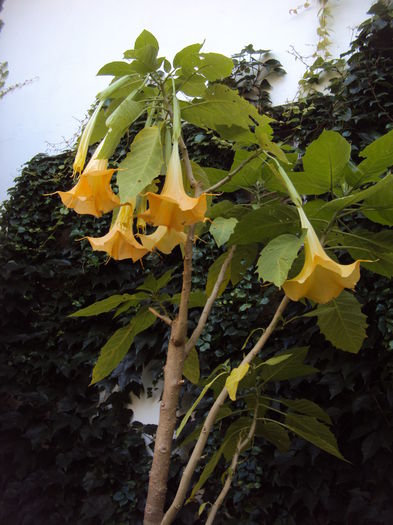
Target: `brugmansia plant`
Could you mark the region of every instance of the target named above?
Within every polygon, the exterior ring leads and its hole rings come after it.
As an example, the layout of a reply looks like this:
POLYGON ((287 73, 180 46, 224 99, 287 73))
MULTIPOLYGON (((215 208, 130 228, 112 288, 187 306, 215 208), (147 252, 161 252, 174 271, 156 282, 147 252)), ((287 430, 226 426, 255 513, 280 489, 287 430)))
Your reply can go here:
POLYGON ((182 289, 172 296, 164 290, 172 278, 172 270, 156 278, 150 273, 134 293, 112 296, 74 313, 74 317, 97 315, 103 312, 130 313, 130 322, 115 332, 102 349, 93 370, 92 385, 109 376, 129 351, 136 335, 151 328, 157 320, 171 327, 164 372, 164 384, 145 512, 145 525, 171 524, 182 505, 198 496, 201 514, 207 512, 207 523, 212 523, 229 489, 242 454, 260 439, 268 440, 280 451, 288 451, 294 434, 344 461, 330 428, 332 422, 328 414, 311 400, 275 398, 272 383, 315 373, 315 369, 305 363, 308 347, 286 348, 267 360, 261 353, 275 329, 283 322, 284 311, 290 301, 301 301, 304 316, 316 316, 321 332, 336 348, 357 354, 365 337, 367 324, 355 293, 361 264, 369 270, 389 277, 393 273, 392 242, 393 208, 393 177, 387 170, 393 163, 393 131, 379 138, 359 153, 362 160, 358 166, 351 161, 351 145, 335 131, 325 131, 307 149, 300 168, 296 151, 272 141, 271 118, 258 113, 253 106, 220 81, 232 74, 233 60, 217 53, 203 53, 201 44, 192 44, 176 54, 172 63, 158 55, 158 43, 153 35, 144 30, 122 61, 106 64, 98 73, 114 77, 108 87, 97 95, 97 106, 81 136, 74 166, 75 185, 67 191, 57 191, 64 205, 81 214, 101 215, 113 211, 111 228, 102 238, 87 237, 93 249, 106 252, 111 258, 137 263, 153 251, 168 254, 177 249, 183 260, 182 289), (196 346, 216 301, 230 283, 234 288, 252 267, 262 282, 276 286, 282 297, 271 320, 253 331, 239 350, 236 362, 225 361, 206 378, 200 378, 196 346), (205 129, 233 151, 233 164, 228 171, 201 166, 190 160, 181 128, 186 122, 205 129), (205 290, 192 289, 193 246, 211 235, 222 252, 209 269, 205 290), (194 445, 173 502, 166 502, 166 491, 172 448, 194 445), (190 485, 213 426, 219 420, 227 431, 189 494, 190 485), (200 491, 220 460, 229 465, 217 500, 201 502, 200 491), (109 162, 121 138, 137 119, 145 125, 136 135, 125 158, 117 165, 109 162), (193 413, 209 388, 214 392, 214 401, 206 418, 183 440, 193 413), (200 386, 201 393, 179 423, 176 416, 185 380, 200 386), (189 310, 200 309, 199 320, 191 334, 188 329, 189 310), (246 204, 237 203, 236 190, 245 190, 250 198, 246 204), (360 226, 351 230, 347 218, 354 213, 360 226), (86 165, 89 146, 98 143, 91 158, 86 165))

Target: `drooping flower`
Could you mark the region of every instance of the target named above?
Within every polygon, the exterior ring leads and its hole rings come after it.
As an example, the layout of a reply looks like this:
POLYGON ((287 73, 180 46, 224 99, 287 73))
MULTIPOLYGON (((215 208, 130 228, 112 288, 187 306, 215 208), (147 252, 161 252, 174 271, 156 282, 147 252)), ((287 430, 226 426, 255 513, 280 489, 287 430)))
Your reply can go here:
POLYGON ((103 105, 103 101, 100 101, 94 111, 92 115, 84 129, 79 141, 79 145, 78 148, 73 165, 74 175, 75 173, 80 174, 83 170, 88 150, 89 144, 96 121, 100 111, 103 105))
POLYGON ((177 230, 169 228, 165 226, 159 226, 152 234, 146 235, 140 235, 139 237, 143 246, 150 251, 156 249, 160 251, 165 254, 171 253, 174 247, 182 243, 184 244, 187 238, 186 234, 177 230))
POLYGON ((177 141, 175 141, 169 161, 164 185, 160 194, 149 192, 146 194, 149 202, 149 209, 139 216, 154 226, 166 226, 171 229, 182 231, 185 226, 204 221, 204 217, 207 208, 206 195, 202 195, 197 198, 191 197, 185 192, 183 181, 178 145, 177 141))
POLYGON ((103 213, 107 213, 120 205, 120 200, 113 192, 110 185, 110 181, 116 169, 107 169, 108 159, 96 159, 100 146, 99 146, 83 172, 80 176, 76 185, 70 191, 56 191, 60 196, 63 203, 66 207, 74 209, 78 214, 90 214, 96 217, 100 217, 103 213))
POLYGON ((134 237, 132 228, 133 222, 133 207, 130 205, 123 205, 120 209, 115 221, 110 230, 105 236, 97 238, 87 237, 93 249, 99 251, 104 251, 113 258, 117 260, 121 260, 131 258, 134 263, 147 254, 150 250, 140 244, 134 237))
POLYGON ((344 288, 353 289, 360 278, 360 263, 365 261, 358 260, 351 264, 344 265, 337 263, 327 255, 322 246, 315 231, 306 216, 302 208, 298 208, 301 221, 302 227, 307 230, 304 246, 305 254, 305 260, 303 268, 297 276, 287 281, 283 284, 283 288, 287 296, 292 300, 297 301, 302 298, 307 298, 319 303, 326 303, 340 295, 344 288))

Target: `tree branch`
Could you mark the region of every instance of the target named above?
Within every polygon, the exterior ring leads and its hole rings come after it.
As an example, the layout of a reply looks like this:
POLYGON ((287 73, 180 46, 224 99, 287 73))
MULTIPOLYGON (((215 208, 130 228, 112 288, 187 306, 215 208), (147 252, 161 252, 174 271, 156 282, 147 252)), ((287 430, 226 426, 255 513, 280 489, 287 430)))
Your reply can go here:
POLYGON ((230 466, 228 470, 228 474, 224 485, 221 491, 213 505, 210 511, 207 519, 204 525, 212 525, 214 521, 216 515, 219 509, 223 503, 226 496, 230 489, 237 467, 240 455, 247 447, 250 442, 253 438, 255 433, 257 419, 258 407, 258 403, 257 403, 254 411, 254 415, 252 423, 249 430, 248 434, 243 441, 240 434, 237 447, 230 466))
MULTIPOLYGON (((170 507, 164 516, 161 525, 170 525, 183 504, 192 477, 204 449, 207 440, 221 407, 225 401, 228 395, 227 387, 224 387, 211 408, 206 419, 194 449, 182 476, 177 493, 170 507)), ((242 361, 241 365, 252 362, 266 343, 276 327, 284 311, 289 302, 289 298, 284 296, 273 317, 270 323, 262 335, 254 346, 242 361)))
POLYGON ((208 299, 207 300, 203 309, 197 325, 188 341, 187 341, 185 349, 186 357, 195 345, 199 338, 206 324, 208 317, 216 299, 221 285, 225 277, 226 272, 236 249, 236 245, 233 245, 228 252, 227 257, 226 257, 218 275, 212 291, 208 299))
POLYGON ((226 176, 215 184, 208 188, 209 189, 204 190, 204 193, 210 193, 214 191, 223 185, 228 182, 239 172, 250 162, 256 158, 258 157, 262 150, 260 149, 252 155, 241 163, 232 171, 226 176))
POLYGON ((172 325, 172 321, 168 316, 160 314, 158 311, 151 307, 149 307, 148 310, 159 319, 166 323, 166 324, 170 326, 172 325))

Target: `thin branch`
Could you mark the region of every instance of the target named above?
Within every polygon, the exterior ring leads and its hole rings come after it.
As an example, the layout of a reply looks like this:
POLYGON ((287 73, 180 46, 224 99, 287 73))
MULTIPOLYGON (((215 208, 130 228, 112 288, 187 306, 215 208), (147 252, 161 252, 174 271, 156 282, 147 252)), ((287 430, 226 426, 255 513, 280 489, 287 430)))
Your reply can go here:
MULTIPOLYGON (((185 468, 179 485, 177 493, 170 507, 164 516, 161 525, 170 525, 183 504, 191 479, 203 452, 207 440, 221 407, 225 401, 228 395, 227 387, 224 387, 211 408, 206 419, 198 439, 188 463, 185 468)), ((284 296, 273 317, 270 323, 260 338, 243 360, 241 364, 251 363, 266 343, 276 327, 284 311, 290 300, 287 296, 284 296)))
POLYGON ((197 325, 187 343, 185 350, 187 356, 198 340, 206 324, 207 320, 218 294, 221 285, 224 280, 226 272, 230 264, 237 246, 233 245, 228 252, 227 257, 226 257, 218 275, 212 291, 209 297, 206 302, 200 317, 197 325))
POLYGON ((195 178, 193 174, 191 163, 189 157, 187 148, 182 135, 181 135, 179 139, 179 145, 182 156, 184 163, 187 177, 192 188, 197 192, 198 192, 200 184, 195 178))
POLYGON ((228 470, 228 474, 224 485, 221 491, 213 505, 210 511, 207 519, 204 525, 212 525, 214 521, 216 515, 230 489, 232 482, 234 476, 237 468, 240 455, 247 447, 253 438, 255 433, 257 419, 258 407, 258 403, 257 403, 254 411, 254 415, 252 423, 249 430, 248 434, 243 441, 240 434, 237 447, 230 466, 228 470))
POLYGON ((151 313, 159 319, 166 323, 166 324, 170 326, 172 325, 172 321, 168 316, 160 314, 158 311, 151 307, 148 308, 151 313))
POLYGON ((232 171, 222 179, 204 191, 204 193, 210 193, 214 191, 223 185, 228 182, 240 171, 251 161, 258 157, 262 150, 257 150, 255 153, 242 162, 232 171))

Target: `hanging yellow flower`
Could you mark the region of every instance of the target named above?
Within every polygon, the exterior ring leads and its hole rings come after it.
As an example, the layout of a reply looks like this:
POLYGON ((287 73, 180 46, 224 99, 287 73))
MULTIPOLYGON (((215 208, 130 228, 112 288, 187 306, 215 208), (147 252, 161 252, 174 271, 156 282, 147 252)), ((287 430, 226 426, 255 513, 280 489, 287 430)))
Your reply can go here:
POLYGON ((68 191, 56 191, 60 196, 63 203, 66 207, 74 209, 78 214, 90 214, 100 218, 103 213, 107 213, 120 205, 120 200, 113 192, 110 185, 110 181, 116 169, 107 169, 108 159, 96 159, 99 150, 99 146, 74 187, 68 191))
POLYGON ((142 246, 135 238, 132 231, 133 219, 133 207, 130 205, 123 205, 120 209, 117 217, 109 232, 104 236, 99 238, 87 237, 93 249, 99 251, 104 251, 113 258, 117 260, 121 260, 131 258, 133 262, 136 262, 149 252, 147 248, 142 246))
POLYGON ((154 226, 166 226, 171 229, 182 231, 185 226, 204 221, 204 217, 207 208, 206 195, 202 195, 197 198, 189 197, 185 191, 183 182, 181 166, 177 140, 173 146, 172 153, 169 160, 167 172, 164 185, 160 194, 149 192, 146 195, 149 201, 149 209, 139 216, 154 226))
POLYGON ((165 226, 159 226, 152 234, 148 235, 140 235, 139 237, 143 246, 150 251, 156 249, 160 251, 165 254, 171 253, 174 247, 180 244, 184 244, 187 237, 185 233, 172 229, 168 228, 165 226))
POLYGON ((305 262, 303 268, 297 276, 287 281, 283 284, 283 288, 287 296, 292 300, 297 301, 302 298, 307 298, 319 303, 326 303, 335 298, 346 288, 353 289, 360 277, 360 259, 351 264, 346 265, 338 264, 329 257, 324 250, 311 224, 307 218, 302 208, 298 208, 302 226, 307 232, 304 244, 305 254, 305 262))

